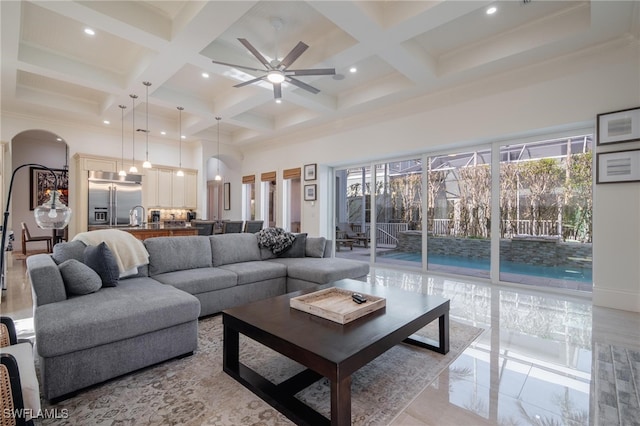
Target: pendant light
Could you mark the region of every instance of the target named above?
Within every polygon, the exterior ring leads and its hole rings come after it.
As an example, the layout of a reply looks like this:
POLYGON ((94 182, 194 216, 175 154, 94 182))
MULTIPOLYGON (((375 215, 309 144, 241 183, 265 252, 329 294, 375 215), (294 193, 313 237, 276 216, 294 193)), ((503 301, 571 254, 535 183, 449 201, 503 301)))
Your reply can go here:
POLYGON ((129 95, 132 99, 132 164, 129 170, 129 173, 138 173, 138 169, 135 165, 135 132, 136 134, 135 125, 135 100, 139 97, 133 93, 129 95))
POLYGON ((221 175, 220 174, 220 123, 221 117, 214 117, 217 121, 217 173, 214 179, 216 181, 221 181, 222 179, 221 175))
POLYGON ((122 122, 122 143, 121 147, 122 151, 121 164, 121 168, 119 172, 119 176, 124 177, 128 174, 126 172, 124 169, 124 111, 127 107, 124 105, 119 105, 119 108, 121 108, 122 122))
POLYGON ((176 175, 180 177, 184 176, 184 173, 182 169, 181 157, 182 157, 182 140, 181 119, 181 115, 184 108, 180 106, 176 107, 179 111, 179 136, 178 134, 179 142, 179 169, 176 174, 176 175))
POLYGON ((152 168, 152 166, 149 160, 149 153, 148 136, 149 132, 148 119, 149 118, 148 111, 148 96, 149 86, 151 86, 150 82, 146 81, 142 83, 146 86, 146 124, 144 132, 145 132, 146 138, 146 155, 145 160, 142 166, 144 169, 152 168))

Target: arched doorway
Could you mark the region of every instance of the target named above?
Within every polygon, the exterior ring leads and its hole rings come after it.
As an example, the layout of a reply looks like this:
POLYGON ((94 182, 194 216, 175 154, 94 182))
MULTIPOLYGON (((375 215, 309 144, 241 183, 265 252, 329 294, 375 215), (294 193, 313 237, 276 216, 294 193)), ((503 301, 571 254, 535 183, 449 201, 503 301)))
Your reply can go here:
MULTIPOLYGON (((11 172, 21 165, 31 163, 40 164, 53 170, 58 175, 63 177, 59 185, 63 191, 64 201, 68 205, 68 169, 69 164, 67 143, 59 135, 45 130, 34 129, 21 132, 12 138, 7 159, 6 179, 3 183, 5 190, 5 196, 3 202, 6 203, 6 194, 11 176, 11 172)), ((45 232, 37 227, 33 214, 33 210, 38 204, 38 174, 42 171, 35 167, 26 167, 16 173, 13 184, 10 207, 10 213, 8 229, 13 232, 14 240, 11 246, 16 253, 22 250, 20 222, 24 222, 34 234, 40 235, 45 232)), ((29 243, 29 251, 47 251, 47 242, 29 243)))

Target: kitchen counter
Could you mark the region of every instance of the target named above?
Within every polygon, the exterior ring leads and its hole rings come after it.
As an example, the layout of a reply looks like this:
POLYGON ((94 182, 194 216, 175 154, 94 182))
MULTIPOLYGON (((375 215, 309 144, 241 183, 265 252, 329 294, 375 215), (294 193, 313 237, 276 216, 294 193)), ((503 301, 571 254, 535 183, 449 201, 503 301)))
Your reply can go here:
POLYGON ((187 236, 198 235, 198 229, 184 226, 174 226, 162 224, 155 224, 147 224, 140 226, 128 226, 130 225, 112 226, 104 225, 90 226, 88 231, 100 229, 119 229, 130 233, 138 239, 143 240, 153 237, 166 236, 187 236))

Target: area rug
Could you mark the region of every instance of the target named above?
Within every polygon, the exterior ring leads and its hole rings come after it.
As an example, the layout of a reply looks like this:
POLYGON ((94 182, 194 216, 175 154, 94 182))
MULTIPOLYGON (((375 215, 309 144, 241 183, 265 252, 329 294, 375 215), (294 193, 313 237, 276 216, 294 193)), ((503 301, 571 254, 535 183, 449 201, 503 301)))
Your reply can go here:
MULTIPOLYGON (((199 321, 199 339, 197 352, 192 356, 163 363, 88 389, 73 397, 52 406, 43 401, 43 408, 67 413, 68 419, 42 420, 39 424, 74 425, 214 425, 220 426, 239 425, 292 425, 287 418, 227 375, 222 370, 222 331, 221 316, 214 316, 199 321)), ((386 425, 395 417, 463 351, 483 330, 450 320, 450 352, 445 355, 404 344, 397 345, 352 375, 352 418, 355 425, 386 425)), ((304 368, 300 365, 242 335, 240 342, 240 360, 274 383, 280 383, 304 368)), ((296 395, 300 399, 324 415, 330 416, 330 395, 329 382, 324 378, 296 395)), ((437 320, 418 332, 434 339, 437 335, 437 320)))

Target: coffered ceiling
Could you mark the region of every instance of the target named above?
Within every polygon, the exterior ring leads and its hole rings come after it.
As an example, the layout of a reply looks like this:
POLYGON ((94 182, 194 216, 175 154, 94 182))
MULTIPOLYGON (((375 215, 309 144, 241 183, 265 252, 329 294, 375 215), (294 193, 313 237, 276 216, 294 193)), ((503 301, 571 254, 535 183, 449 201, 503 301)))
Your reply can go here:
POLYGON ((184 106, 182 129, 188 140, 216 141, 216 116, 223 117, 221 128, 231 144, 245 148, 285 135, 392 105, 398 102, 532 65, 565 55, 625 40, 637 43, 640 36, 640 5, 638 1, 458 1, 386 1, 1 1, 2 34, 2 112, 94 126, 120 126, 120 104, 128 105, 127 114, 131 113, 130 93, 137 94, 136 117, 143 117, 145 110, 145 81, 149 81, 149 128, 153 135, 177 141, 178 125, 177 106, 184 106), (335 68, 337 75, 298 77, 321 91, 316 95, 283 82, 283 103, 275 103, 271 83, 263 82, 238 88, 232 86, 263 74, 212 63, 212 59, 259 69, 263 67, 237 39, 245 38, 268 60, 285 56, 300 40, 310 46, 290 68, 335 68), (490 16, 486 12, 491 5, 498 9, 490 16), (92 28, 96 35, 86 35, 85 28, 92 28))

